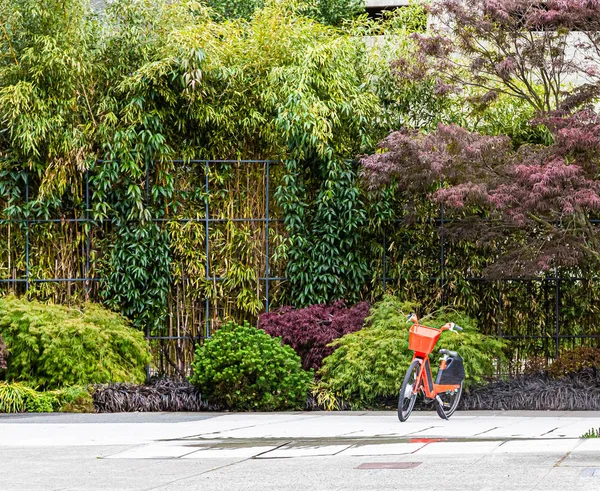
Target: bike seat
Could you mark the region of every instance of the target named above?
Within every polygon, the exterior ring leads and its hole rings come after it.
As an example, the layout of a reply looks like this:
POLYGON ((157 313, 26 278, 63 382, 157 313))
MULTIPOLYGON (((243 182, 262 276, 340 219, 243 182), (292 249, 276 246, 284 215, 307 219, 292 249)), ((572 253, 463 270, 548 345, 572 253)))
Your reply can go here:
POLYGON ((456 351, 452 351, 445 349, 440 349, 439 352, 440 354, 444 354, 449 356, 450 357, 458 357, 458 353, 456 351))

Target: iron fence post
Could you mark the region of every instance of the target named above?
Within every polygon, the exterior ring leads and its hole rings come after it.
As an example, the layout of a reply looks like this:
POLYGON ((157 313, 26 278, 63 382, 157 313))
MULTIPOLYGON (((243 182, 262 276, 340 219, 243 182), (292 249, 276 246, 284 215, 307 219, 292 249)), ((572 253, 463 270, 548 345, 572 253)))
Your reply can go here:
POLYGON ((85 277, 86 279, 85 284, 86 300, 89 300, 91 289, 90 281, 88 280, 90 272, 90 260, 91 240, 90 236, 91 232, 90 213, 89 181, 89 169, 86 169, 85 178, 85 198, 86 202, 85 219, 84 225, 86 230, 85 262, 85 277))
MULTIPOLYGON (((207 160, 205 163, 205 232, 205 250, 206 254, 205 263, 205 267, 206 281, 210 281, 209 252, 209 164, 207 160)), ((208 294, 206 297, 206 309, 205 314, 206 318, 205 327, 205 338, 208 338, 210 334, 210 302, 208 294)))
POLYGON ((26 296, 28 297, 29 290, 30 274, 30 234, 29 211, 29 183, 28 170, 25 171, 26 203, 25 211, 26 217, 26 296))
MULTIPOLYGON (((500 338, 502 335, 502 323, 503 313, 502 290, 502 281, 496 281, 497 286, 498 290, 498 315, 497 334, 500 338)), ((502 249, 500 244, 498 244, 498 250, 497 257, 499 258, 501 255, 501 251, 502 249)))
POLYGON ((387 264, 386 259, 387 255, 386 254, 387 250, 386 235, 384 231, 382 240, 383 242, 383 255, 382 259, 383 263, 383 276, 382 280, 383 286, 383 290, 384 294, 386 292, 387 280, 387 264))
POLYGON ((555 335, 555 357, 558 358, 560 350, 559 351, 560 343, 560 307, 559 303, 560 299, 560 280, 558 275, 558 271, 556 268, 555 273, 555 335))
MULTIPOLYGON (((149 169, 148 160, 146 160, 145 167, 145 203, 146 207, 149 207, 148 197, 149 195, 149 169)), ((150 327, 149 323, 146 323, 146 338, 149 344, 151 336, 150 327)), ((150 381, 150 365, 148 362, 145 367, 146 371, 146 380, 148 384, 150 381)))
POLYGON ((268 160, 266 163, 266 178, 265 201, 265 236, 266 244, 265 242, 266 253, 265 276, 265 306, 266 312, 269 312, 270 303, 269 294, 270 279, 269 260, 269 223, 270 219, 269 214, 269 208, 270 192, 269 188, 270 182, 270 166, 268 160))
POLYGON ((445 304, 445 283, 444 272, 445 274, 444 266, 445 268, 444 261, 445 256, 444 245, 444 207, 443 202, 440 206, 440 219, 441 217, 440 226, 440 267, 441 273, 440 277, 441 285, 441 306, 443 307, 445 304))

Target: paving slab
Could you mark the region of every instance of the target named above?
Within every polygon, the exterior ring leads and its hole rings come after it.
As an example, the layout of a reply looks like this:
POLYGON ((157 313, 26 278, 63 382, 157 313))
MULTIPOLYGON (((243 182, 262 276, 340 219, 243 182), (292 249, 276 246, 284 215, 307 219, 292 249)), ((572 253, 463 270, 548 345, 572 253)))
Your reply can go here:
POLYGON ((305 457, 328 456, 333 456, 349 448, 351 444, 343 445, 330 445, 326 444, 320 445, 307 445, 299 444, 291 445, 289 444, 265 453, 259 456, 258 458, 282 458, 305 457))
POLYGON ((600 438, 595 438, 591 439, 584 439, 580 444, 574 451, 579 452, 597 452, 600 460, 600 438))
POLYGON ((426 445, 426 443, 383 443, 379 444, 354 445, 339 453, 339 456, 343 457, 348 456, 366 456, 389 455, 402 455, 414 453, 426 445))
POLYGON ((417 451, 415 453, 416 456, 429 455, 454 455, 458 454, 462 455, 477 454, 487 454, 492 452, 498 448, 503 442, 499 441, 485 441, 479 442, 468 441, 464 442, 435 442, 427 444, 417 451))
POLYGON ((493 450, 493 453, 528 454, 554 453, 563 455, 574 450, 581 442, 579 439, 573 439, 551 440, 544 439, 532 440, 514 440, 506 441, 493 450))
POLYGON ((183 459, 205 460, 208 459, 247 459, 259 456, 264 453, 276 449, 276 446, 270 445, 272 446, 247 446, 236 448, 227 447, 219 448, 206 448, 196 449, 196 451, 183 456, 183 459))
POLYGON ((199 451, 197 447, 181 444, 181 442, 161 442, 136 447, 107 457, 113 459, 157 459, 180 458, 194 452, 199 451))

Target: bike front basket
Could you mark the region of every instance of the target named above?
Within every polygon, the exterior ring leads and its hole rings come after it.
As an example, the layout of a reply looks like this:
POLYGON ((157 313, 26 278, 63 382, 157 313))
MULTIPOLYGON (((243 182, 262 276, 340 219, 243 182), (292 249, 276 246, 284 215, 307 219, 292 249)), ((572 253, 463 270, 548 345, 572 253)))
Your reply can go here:
POLYGON ((426 355, 432 352, 440 336, 441 332, 440 330, 415 324, 409 329, 409 349, 417 353, 426 355))

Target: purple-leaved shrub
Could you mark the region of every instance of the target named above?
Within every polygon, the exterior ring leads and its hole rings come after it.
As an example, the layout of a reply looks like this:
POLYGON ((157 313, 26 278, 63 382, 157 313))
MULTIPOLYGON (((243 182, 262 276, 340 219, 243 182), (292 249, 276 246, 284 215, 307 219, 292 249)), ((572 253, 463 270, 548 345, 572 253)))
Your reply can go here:
POLYGON ((7 364, 8 352, 6 345, 3 340, 1 336, 0 337, 0 370, 3 370, 7 368, 7 364))
POLYGON ((291 346, 302 359, 302 365, 305 370, 311 369, 318 370, 321 366, 322 360, 333 352, 334 348, 327 345, 344 335, 361 329, 369 312, 370 306, 368 302, 361 302, 352 307, 347 307, 343 301, 337 301, 329 305, 323 304, 310 306, 302 309, 294 309, 290 307, 283 307, 277 310, 261 315, 259 319, 259 328, 263 329, 272 336, 281 337, 284 344, 291 346))

